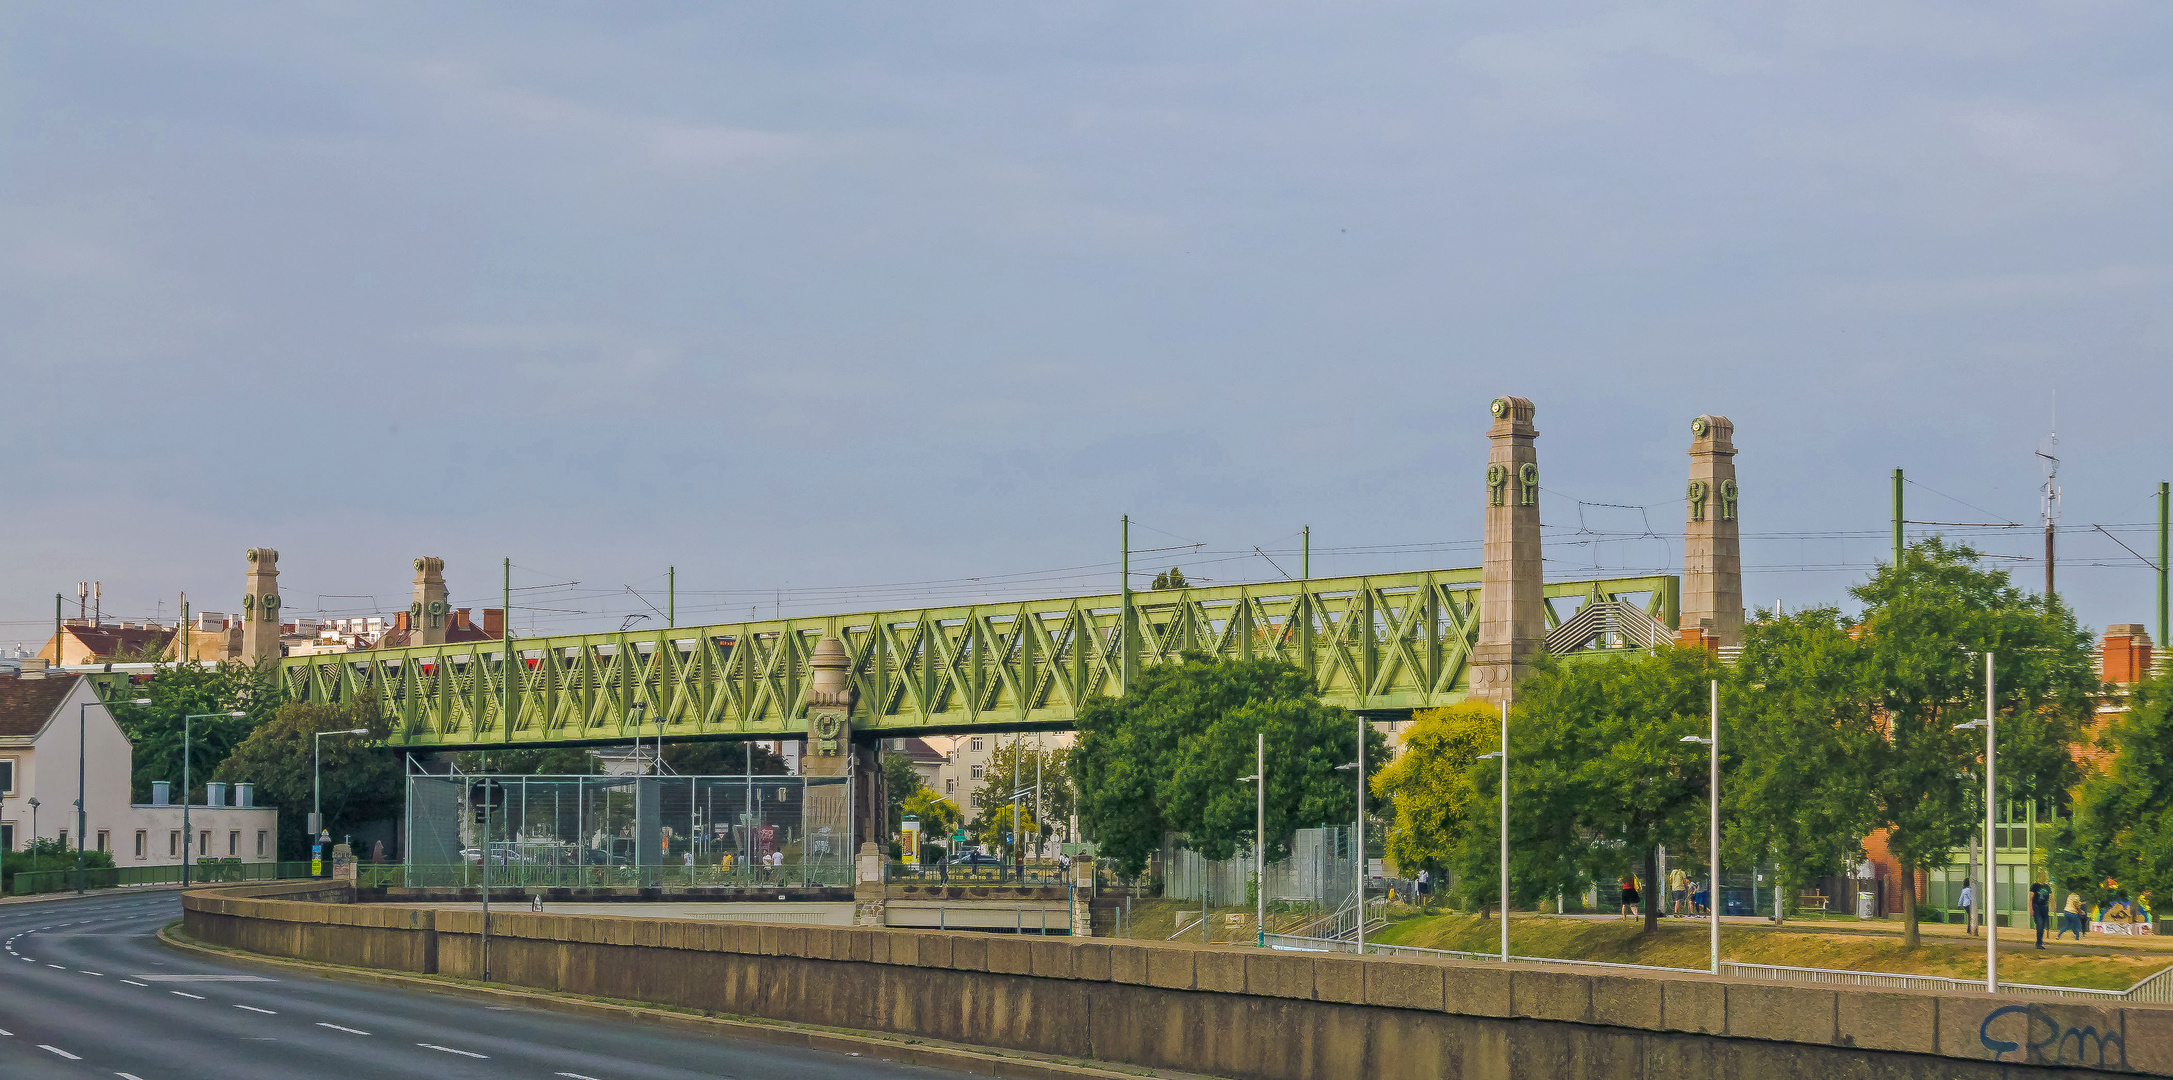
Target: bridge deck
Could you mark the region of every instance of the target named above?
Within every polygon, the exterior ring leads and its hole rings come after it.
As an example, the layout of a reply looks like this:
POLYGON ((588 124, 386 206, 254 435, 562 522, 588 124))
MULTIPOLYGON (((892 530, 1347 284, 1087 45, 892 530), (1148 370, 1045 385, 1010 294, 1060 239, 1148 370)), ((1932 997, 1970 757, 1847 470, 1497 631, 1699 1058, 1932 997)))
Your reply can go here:
MULTIPOLYGON (((658 715, 667 739, 803 737, 810 653, 825 635, 844 643, 857 696, 852 725, 881 735, 1069 727, 1077 709, 1094 697, 1120 695, 1128 672, 1187 653, 1285 659, 1313 673, 1329 702, 1360 711, 1406 710, 1461 701, 1468 683, 1467 660, 1478 631, 1479 570, 1471 568, 1132 593, 1102 595, 720 624, 647 631, 512 639, 512 687, 499 642, 469 643, 283 659, 278 665, 291 698, 323 702, 346 700, 374 688, 397 721, 391 744, 410 747, 579 745, 627 740, 636 703, 645 708, 642 734, 655 735, 658 715)), ((1545 587, 1551 627, 1593 600, 1632 601, 1669 628, 1677 622, 1678 577, 1649 577, 1556 582, 1545 587)))

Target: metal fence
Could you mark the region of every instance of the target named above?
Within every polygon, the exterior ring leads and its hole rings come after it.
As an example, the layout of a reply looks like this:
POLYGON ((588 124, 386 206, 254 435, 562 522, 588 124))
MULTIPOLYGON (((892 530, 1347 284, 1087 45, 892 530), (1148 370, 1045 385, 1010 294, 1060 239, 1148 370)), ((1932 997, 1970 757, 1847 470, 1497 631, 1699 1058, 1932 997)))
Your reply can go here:
MULTIPOLYGON (((309 877, 309 862, 280 862, 246 863, 238 861, 204 862, 190 868, 189 881, 210 883, 309 877)), ((179 864, 162 866, 99 868, 87 868, 83 871, 85 888, 98 889, 118 887, 181 883, 183 867, 179 864)), ((10 876, 8 893, 20 895, 73 890, 76 886, 76 871, 72 868, 56 870, 18 872, 10 876)))
POLYGON ((480 886, 487 867, 492 887, 850 885, 853 880, 851 776, 542 776, 460 773, 408 775, 402 884, 414 886, 480 886))
MULTIPOLYGON (((1267 864, 1264 875, 1267 901, 1272 905, 1316 906, 1340 903, 1354 893, 1353 828, 1308 828, 1294 833, 1288 858, 1267 864)), ((1205 900, 1210 904, 1232 905, 1250 902, 1255 865, 1249 852, 1227 860, 1207 860, 1196 852, 1166 842, 1163 853, 1163 896, 1172 899, 1205 900)))

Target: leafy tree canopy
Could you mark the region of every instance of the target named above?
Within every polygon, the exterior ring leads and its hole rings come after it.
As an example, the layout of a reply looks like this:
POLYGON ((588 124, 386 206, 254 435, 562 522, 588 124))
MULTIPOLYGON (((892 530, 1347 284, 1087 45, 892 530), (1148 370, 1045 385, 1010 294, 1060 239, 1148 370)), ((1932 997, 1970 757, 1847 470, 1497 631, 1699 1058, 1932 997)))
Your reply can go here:
POLYGON ((924 786, 908 797, 902 805, 902 813, 917 816, 921 826, 921 832, 925 842, 938 843, 945 841, 959 827, 963 816, 956 805, 924 786))
POLYGON ((380 712, 374 695, 340 705, 289 703, 249 734, 219 766, 214 780, 255 783, 259 805, 277 806, 281 814, 280 845, 282 859, 300 859, 308 849, 307 823, 313 802, 314 733, 367 727, 369 735, 328 737, 321 741, 322 804, 326 828, 336 839, 364 824, 394 817, 400 812, 404 777, 398 756, 380 745, 391 729, 391 719, 380 712))
MULTIPOLYGON (((1706 733, 1711 680, 1720 676, 1719 666, 1705 650, 1664 647, 1647 654, 1569 664, 1543 655, 1520 690, 1510 723, 1511 897, 1526 903, 1635 870, 1649 896, 1657 873, 1658 847, 1682 847, 1706 825, 1707 756, 1703 747, 1681 743, 1681 737, 1706 733)), ((1468 902, 1483 905, 1498 885, 1498 771, 1482 767, 1471 772, 1482 805, 1495 812, 1471 815, 1457 863, 1468 902)), ((1646 929, 1656 927, 1658 905, 1645 904, 1646 929)))
MULTIPOLYGON (((1129 693, 1120 698, 1091 700, 1077 717, 1078 740, 1070 759, 1081 819, 1091 824, 1102 854, 1125 876, 1138 875, 1169 832, 1211 859, 1229 858, 1254 831, 1255 791, 1239 779, 1255 771, 1255 733, 1267 733, 1267 852, 1271 859, 1280 856, 1293 829, 1350 821, 1355 812, 1356 782, 1336 769, 1357 756, 1358 724, 1346 711, 1324 704, 1310 677, 1293 665, 1273 660, 1221 660, 1195 654, 1140 670, 1129 693)), ((1385 762, 1385 739, 1368 724, 1366 762, 1369 775, 1385 762)))
POLYGON ((926 786, 915 768, 910 757, 901 753, 885 752, 881 759, 887 796, 889 832, 894 837, 900 832, 905 803, 926 786))
POLYGON ((2081 786, 2074 801, 2072 819, 2064 825, 2048 856, 2049 871, 2068 889, 2081 892, 2091 903, 2103 903, 2119 888, 2132 897, 2147 892, 2160 899, 2173 895, 2173 672, 2132 688, 2127 712, 2110 723, 2104 740, 2112 755, 2105 768, 2092 774, 2081 786))
POLYGON ((1498 742, 1498 707, 1475 701, 1443 708, 1416 710, 1402 739, 1400 755, 1372 778, 1372 792, 1387 804, 1391 822, 1387 830, 1386 854, 1406 877, 1423 868, 1430 868, 1438 876, 1448 865, 1462 838, 1475 793, 1471 771, 1480 754, 1494 751, 1498 742))
POLYGON ((261 672, 248 665, 224 662, 212 664, 157 664, 149 678, 133 686, 130 696, 150 698, 150 705, 112 704, 111 714, 132 745, 132 800, 149 803, 152 781, 170 781, 178 795, 183 777, 182 760, 186 733, 192 798, 198 798, 221 762, 259 725, 271 717, 284 700, 269 664, 261 672), (236 710, 246 714, 240 718, 225 715, 236 710))
POLYGON ((1071 774, 1071 749, 1050 745, 1045 736, 1038 739, 1032 733, 1013 736, 997 736, 985 773, 985 782, 972 795, 972 808, 976 822, 999 806, 1009 806, 1014 774, 1023 804, 1030 812, 1036 807, 1034 788, 1038 763, 1041 788, 1038 814, 1047 833, 1035 835, 1043 839, 1053 836, 1069 839, 1070 823, 1078 805, 1071 774))

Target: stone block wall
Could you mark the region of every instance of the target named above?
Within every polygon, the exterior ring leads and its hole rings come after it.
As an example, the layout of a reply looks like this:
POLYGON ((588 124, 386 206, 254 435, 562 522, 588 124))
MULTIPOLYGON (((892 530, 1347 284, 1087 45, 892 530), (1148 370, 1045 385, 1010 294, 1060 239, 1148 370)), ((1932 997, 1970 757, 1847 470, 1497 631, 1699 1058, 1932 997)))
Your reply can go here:
MULTIPOLYGON (((1587 969, 1297 953, 1165 943, 510 912, 491 915, 488 981, 735 1015, 898 1034, 1219 1076, 1283 1080, 1460 1078, 1518 1080, 1587 1076, 1626 1080, 1756 1076, 1759 1080, 1859 1077, 2022 1078, 2097 1072, 2173 1075, 2173 1007, 2098 1005, 1977 995, 1818 987, 1587 969)), ((334 889, 303 902, 260 888, 196 890, 183 898, 188 932, 199 939, 273 955, 473 979, 485 976, 481 912, 390 909, 339 903, 334 889)))

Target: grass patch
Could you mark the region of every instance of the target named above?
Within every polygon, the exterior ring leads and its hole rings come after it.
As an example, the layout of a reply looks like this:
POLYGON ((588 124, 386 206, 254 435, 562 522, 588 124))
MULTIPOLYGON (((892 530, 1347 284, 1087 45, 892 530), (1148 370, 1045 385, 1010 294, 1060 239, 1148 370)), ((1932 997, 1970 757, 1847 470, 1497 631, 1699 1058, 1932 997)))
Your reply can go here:
MULTIPOLYGON (((1724 959, 1746 963, 1975 978, 1984 975, 1984 952, 1981 938, 1953 944, 1929 941, 1910 951, 1897 935, 1797 932, 1786 929, 1723 924, 1721 947, 1724 959)), ((1649 935, 1637 921, 1598 921, 1522 914, 1511 920, 1511 950, 1515 955, 1701 969, 1707 965, 1709 926, 1701 921, 1665 920, 1649 935)), ((2169 963, 2163 955, 2082 955, 2032 949, 2002 937, 2000 978, 2015 982, 2123 990, 2169 963)), ((1380 943, 1489 953, 1499 949, 1499 923, 1461 914, 1411 915, 1397 919, 1373 937, 1380 943)))

